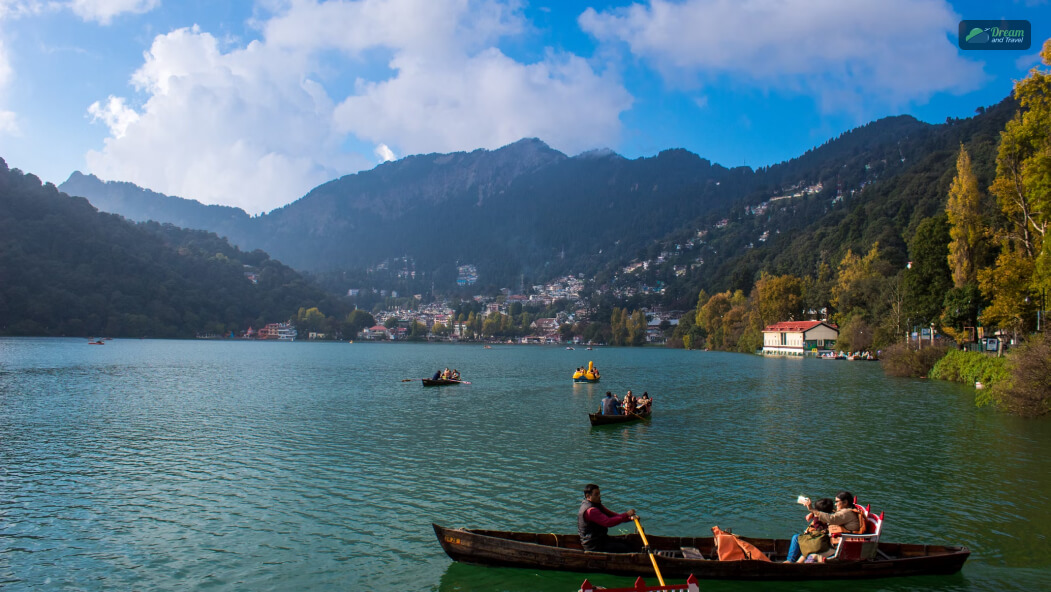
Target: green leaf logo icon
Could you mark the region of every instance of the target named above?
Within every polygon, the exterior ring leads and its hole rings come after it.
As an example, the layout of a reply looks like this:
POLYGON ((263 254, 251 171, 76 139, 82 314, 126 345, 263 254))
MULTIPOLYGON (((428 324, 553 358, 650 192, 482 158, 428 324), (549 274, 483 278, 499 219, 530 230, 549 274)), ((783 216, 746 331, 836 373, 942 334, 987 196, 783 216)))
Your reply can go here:
POLYGON ((988 35, 982 36, 985 31, 980 28, 973 28, 968 34, 965 39, 965 41, 970 42, 974 42, 979 43, 988 41, 988 35))

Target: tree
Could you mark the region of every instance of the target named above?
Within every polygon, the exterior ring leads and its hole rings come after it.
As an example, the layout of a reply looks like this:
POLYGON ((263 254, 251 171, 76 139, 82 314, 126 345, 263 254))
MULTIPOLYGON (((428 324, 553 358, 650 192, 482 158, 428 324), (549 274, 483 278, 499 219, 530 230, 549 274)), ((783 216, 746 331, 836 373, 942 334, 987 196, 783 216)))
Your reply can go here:
POLYGON ((347 315, 342 327, 342 332, 344 336, 355 336, 364 329, 375 325, 375 320, 373 316, 364 310, 356 309, 347 315))
POLYGON ((957 173, 950 190, 946 208, 952 241, 949 248, 948 262, 955 288, 963 288, 967 285, 975 283, 982 239, 985 232, 980 213, 981 201, 977 178, 973 171, 969 154, 961 143, 957 164, 957 173))
POLYGON ((760 325, 765 326, 782 321, 795 320, 802 320, 804 305, 804 283, 802 279, 792 275, 774 276, 763 271, 755 286, 755 306, 758 312, 760 325))
POLYGON ((935 323, 940 316, 943 309, 945 295, 952 287, 951 273, 948 264, 948 245, 951 240, 947 216, 939 215, 925 220, 918 226, 909 246, 909 252, 912 259, 910 266, 904 272, 902 278, 902 296, 906 318, 913 325, 921 325, 925 326, 935 323))
POLYGON ((1034 310, 1035 302, 1029 302, 1029 284, 1033 275, 1034 261, 1026 255, 1022 248, 1014 248, 1008 244, 997 258, 994 267, 981 270, 979 274, 979 284, 983 294, 992 295, 991 302, 981 313, 982 322, 988 326, 998 326, 1015 331, 1022 329, 1026 318, 1034 310))
MULTIPOLYGON (((1019 111, 1001 133, 997 162, 997 175, 991 187, 1006 221, 997 234, 1001 242, 1001 252, 992 268, 979 272, 979 281, 983 294, 992 302, 981 315, 985 323, 1001 323, 1018 331, 1031 311, 1026 301, 1031 295, 1051 289, 1051 253, 1044 239, 1051 221, 1051 73, 1036 67, 1031 70, 1028 77, 1016 83, 1014 93, 1020 105, 1019 111)), ((1045 66, 1051 66, 1051 40, 1047 40, 1040 53, 1045 66)))
POLYGON ((640 310, 636 310, 631 316, 628 322, 628 345, 640 346, 645 344, 648 325, 644 313, 640 310))
POLYGON ((832 288, 832 305, 837 311, 837 321, 845 321, 853 312, 857 308, 870 312, 871 299, 867 298, 871 293, 875 279, 882 277, 878 266, 879 256, 878 241, 871 248, 866 257, 858 257, 849 249, 840 263, 836 282, 832 288))
POLYGON ((724 317, 733 307, 730 301, 732 294, 728 292, 714 294, 696 313, 696 325, 703 329, 707 336, 706 345, 711 348, 716 349, 721 348, 724 341, 725 328, 724 323, 724 317))
POLYGON ((304 333, 315 332, 324 332, 325 316, 317 307, 312 307, 308 309, 300 307, 295 321, 295 325, 299 331, 304 333))

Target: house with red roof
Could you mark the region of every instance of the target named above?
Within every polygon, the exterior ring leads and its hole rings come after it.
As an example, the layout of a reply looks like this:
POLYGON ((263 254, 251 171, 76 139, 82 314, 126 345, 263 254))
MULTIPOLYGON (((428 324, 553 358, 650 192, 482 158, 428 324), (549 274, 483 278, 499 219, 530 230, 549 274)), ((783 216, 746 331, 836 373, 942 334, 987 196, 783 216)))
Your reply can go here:
POLYGON ((382 325, 378 325, 362 330, 361 333, 362 337, 369 340, 386 340, 391 338, 391 335, 386 327, 382 325))
POLYGON ((802 355, 813 350, 822 351, 832 350, 838 338, 838 329, 836 325, 821 321, 786 321, 769 325, 763 330, 764 342, 762 350, 763 354, 787 355, 802 355))

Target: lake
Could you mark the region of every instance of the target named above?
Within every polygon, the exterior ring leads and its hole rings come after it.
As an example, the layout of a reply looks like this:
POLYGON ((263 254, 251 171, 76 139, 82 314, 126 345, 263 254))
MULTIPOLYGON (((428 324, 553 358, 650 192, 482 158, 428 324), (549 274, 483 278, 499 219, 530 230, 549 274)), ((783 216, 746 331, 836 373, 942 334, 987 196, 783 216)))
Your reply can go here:
MULTIPOLYGON (((806 526, 796 496, 824 497, 846 488, 885 515, 885 541, 967 545, 973 552, 960 575, 849 583, 851 590, 1034 590, 1051 583, 1051 421, 1020 419, 973 406, 974 389, 949 382, 886 378, 876 363, 783 358, 651 348, 579 348, 482 345, 121 340, 90 347, 86 339, 0 339, 0 589, 14 590, 386 590, 566 592, 578 589, 585 575, 473 566, 451 563, 436 541, 430 524, 571 534, 585 483, 598 483, 611 510, 637 509, 648 534, 701 535, 716 525, 750 536, 786 538, 806 526), (591 429, 586 416, 608 389, 622 395, 627 389, 655 397, 651 422, 591 429), (418 379, 445 367, 457 368, 470 385, 424 389, 418 379), (603 372, 600 384, 573 384, 571 374, 590 360, 603 372)), ((702 582, 703 590, 826 590, 829 584, 702 582)), ((628 587, 632 579, 591 575, 593 583, 628 587)))

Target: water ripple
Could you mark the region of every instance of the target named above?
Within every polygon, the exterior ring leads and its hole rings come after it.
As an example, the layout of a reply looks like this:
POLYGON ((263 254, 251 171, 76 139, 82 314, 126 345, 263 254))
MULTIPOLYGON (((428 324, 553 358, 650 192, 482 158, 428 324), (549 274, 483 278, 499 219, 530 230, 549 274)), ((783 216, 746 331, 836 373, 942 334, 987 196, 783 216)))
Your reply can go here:
MULTIPOLYGON (((547 532, 572 532, 583 483, 598 482, 613 509, 637 508, 654 534, 701 534, 715 524, 758 536, 786 536, 802 526, 796 494, 831 495, 846 487, 887 513, 887 537, 898 540, 966 543, 975 551, 961 578, 938 580, 943 590, 1018 589, 1048 577, 1049 428, 1047 422, 1025 422, 974 408, 970 390, 955 385, 884 378, 876 365, 773 359, 714 353, 603 348, 587 354, 604 372, 600 385, 573 385, 568 374, 586 360, 558 348, 197 342, 117 340, 105 348, 84 348, 81 340, 0 340, 4 367, 0 377, 0 587, 20 591, 40 588, 274 590, 320 589, 566 590, 581 583, 576 575, 451 565, 434 540, 429 523, 547 532), (585 418, 608 389, 621 394, 628 388, 653 394, 657 405, 652 422, 592 429, 585 418), (400 379, 457 366, 472 385, 429 390, 400 379)), ((907 582, 858 586, 864 590, 909 589, 907 582)), ((727 583, 712 583, 711 590, 735 588, 727 583)))

